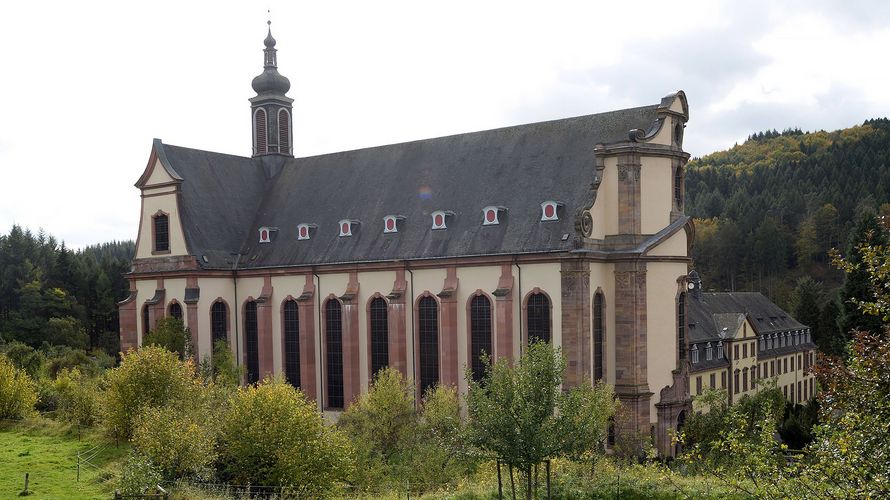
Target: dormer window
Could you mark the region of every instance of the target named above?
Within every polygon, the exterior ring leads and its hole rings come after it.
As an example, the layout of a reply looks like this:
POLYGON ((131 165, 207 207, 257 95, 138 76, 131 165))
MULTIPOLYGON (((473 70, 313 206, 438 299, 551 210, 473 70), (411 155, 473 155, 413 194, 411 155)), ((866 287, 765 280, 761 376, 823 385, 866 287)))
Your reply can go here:
POLYGON ((359 221, 345 219, 338 222, 339 227, 339 237, 348 237, 352 236, 352 232, 353 226, 357 224, 359 221))
POLYGON ((483 226, 494 225, 499 225, 499 216, 500 212, 506 210, 505 207, 493 206, 488 206, 483 209, 483 226))
POLYGON ((718 341, 717 346, 717 359, 722 359, 724 358, 724 354, 723 350, 724 350, 723 346, 722 341, 718 341))
POLYGON ((558 215, 558 208, 563 205, 562 203, 552 200, 546 201, 541 204, 542 213, 541 217, 541 221, 555 221, 559 220, 558 215))
POLYGON ((432 218, 432 229, 447 229, 446 222, 446 218, 455 214, 450 211, 436 211, 431 214, 432 218))
POLYGON ((398 222, 406 218, 403 216, 393 215, 389 215, 384 218, 384 233, 398 233, 398 222))
POLYGON ((297 226, 297 240, 309 240, 311 233, 317 226, 313 224, 302 223, 297 226))
POLYGON ((706 359, 708 361, 712 360, 712 353, 713 355, 712 344, 708 342, 705 349, 706 359))
POLYGON ((271 243, 271 234, 275 229, 268 227, 259 227, 259 243, 271 243))
POLYGON ((691 351, 691 355, 692 361, 693 364, 697 364, 699 361, 699 351, 697 345, 698 344, 693 344, 691 351))

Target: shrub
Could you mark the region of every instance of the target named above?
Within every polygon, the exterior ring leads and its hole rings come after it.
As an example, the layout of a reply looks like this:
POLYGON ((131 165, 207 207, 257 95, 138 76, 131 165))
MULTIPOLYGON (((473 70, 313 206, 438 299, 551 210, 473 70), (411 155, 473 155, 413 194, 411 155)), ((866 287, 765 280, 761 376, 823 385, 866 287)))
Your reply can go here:
POLYGON ((75 368, 71 370, 63 369, 53 383, 57 397, 59 414, 63 420, 85 427, 90 427, 96 423, 99 415, 100 401, 99 387, 95 380, 82 375, 79 369, 75 368))
POLYGON ((162 478, 156 467, 149 458, 136 452, 131 452, 123 468, 121 476, 119 480, 119 488, 121 492, 126 495, 138 495, 142 494, 147 490, 154 487, 160 482, 162 478))
POLYGON ((194 478, 206 480, 212 476, 212 464, 216 459, 215 436, 211 428, 204 423, 211 419, 197 410, 170 406, 165 407, 147 407, 136 419, 134 431, 131 441, 135 449, 150 460, 165 481, 170 481, 180 478, 194 478))
POLYGON ((311 497, 329 493, 351 473, 351 446, 339 431, 325 427, 321 417, 314 404, 306 400, 302 393, 283 381, 266 379, 258 385, 239 389, 232 399, 222 425, 220 450, 222 470, 226 478, 239 484, 254 484, 289 487, 296 495, 311 497))
POLYGON ((117 439, 129 439, 132 435, 135 417, 148 407, 161 407, 179 401, 186 401, 194 396, 198 387, 191 360, 180 361, 176 354, 156 346, 148 346, 136 351, 131 351, 124 355, 120 366, 108 372, 108 386, 105 392, 103 413, 106 427, 110 436, 117 439))
POLYGON ((28 374, 32 379, 36 379, 40 376, 45 360, 43 354, 30 346, 21 342, 13 341, 5 346, 5 353, 8 359, 14 366, 28 374))
POLYGON ((227 341, 223 340, 217 340, 214 344, 211 362, 211 370, 212 378, 216 385, 230 387, 239 386, 241 378, 241 370, 235 362, 234 356, 227 341))
POLYGON ((40 412, 53 412, 58 410, 59 400, 59 396, 53 381, 45 377, 42 377, 35 380, 37 396, 37 400, 35 405, 35 409, 40 412))
POLYGON ((35 384, 27 374, 13 365, 5 355, 0 354, 0 419, 20 419, 32 412, 37 399, 35 384))
POLYGON ((50 355, 47 365, 47 373, 52 378, 56 378, 62 370, 66 370, 78 369, 82 374, 89 375, 94 375, 98 373, 97 367, 94 362, 83 350, 62 348, 50 355))
POLYGON ((158 321, 155 328, 146 334, 143 340, 143 346, 148 346, 153 345, 163 347, 169 351, 178 353, 181 360, 189 355, 190 347, 190 334, 181 319, 173 317, 167 317, 158 321))

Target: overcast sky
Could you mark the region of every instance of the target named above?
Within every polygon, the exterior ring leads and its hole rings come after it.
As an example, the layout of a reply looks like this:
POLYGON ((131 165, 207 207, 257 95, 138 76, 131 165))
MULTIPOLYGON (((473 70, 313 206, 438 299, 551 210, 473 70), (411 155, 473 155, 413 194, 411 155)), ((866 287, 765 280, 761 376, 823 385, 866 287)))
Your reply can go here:
POLYGON ((691 118, 686 130, 686 148, 694 157, 730 147, 753 131, 794 127, 832 130, 890 115, 890 2, 825 1, 775 2, 734 1, 512 2, 413 1, 409 2, 155 1, 136 2, 45 1, 5 2, 0 7, 0 235, 14 224, 47 231, 74 247, 105 241, 135 238, 139 215, 139 191, 132 186, 146 166, 152 138, 161 138, 165 143, 246 156, 250 155, 250 82, 262 69, 262 42, 270 8, 281 73, 291 79, 294 102, 294 140, 297 156, 303 156, 653 104, 666 94, 682 89, 688 94, 691 118))

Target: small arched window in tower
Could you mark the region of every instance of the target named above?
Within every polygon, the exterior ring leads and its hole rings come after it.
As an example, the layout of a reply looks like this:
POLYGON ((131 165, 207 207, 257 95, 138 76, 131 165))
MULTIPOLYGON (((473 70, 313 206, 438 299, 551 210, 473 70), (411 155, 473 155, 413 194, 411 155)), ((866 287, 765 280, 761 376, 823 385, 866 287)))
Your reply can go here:
POLYGON ((675 169, 674 176, 674 195, 675 205, 678 210, 683 206, 682 201, 682 196, 683 174, 682 167, 678 165, 675 169))
POLYGON ((558 208, 563 204, 559 202, 553 200, 549 200, 542 203, 541 204, 542 213, 540 221, 556 221, 559 219, 558 214, 558 208))
POLYGON ((601 292, 597 292, 594 297, 593 319, 594 351, 594 381, 601 380, 604 374, 604 363, 605 359, 603 346, 604 344, 604 296, 601 292))
POLYGON ((211 306, 211 334, 213 343, 215 344, 220 341, 226 342, 228 338, 227 332, 228 320, 228 313, 226 303, 218 301, 211 306))
POLYGON ((344 405, 344 376, 343 353, 342 320, 342 310, 340 302, 335 299, 329 299, 325 305, 326 356, 327 381, 326 385, 327 393, 327 408, 342 409, 344 405))
POLYGON ((283 311, 284 355, 285 361, 285 376, 287 381, 295 387, 299 388, 301 383, 300 376, 299 310, 296 301, 290 299, 284 302, 283 311))
POLYGON ((254 150, 256 155, 264 154, 268 153, 267 119, 265 110, 260 108, 255 111, 254 116, 254 133, 255 145, 254 150))
POLYGON ((279 148, 279 153, 291 155, 289 137, 290 131, 289 129, 290 125, 290 116, 287 110, 281 109, 278 113, 279 148))
POLYGON ((685 312, 686 293, 684 292, 679 295, 677 302, 677 340, 678 356, 680 360, 686 359, 686 310, 685 312))
POLYGON ((536 341, 545 342, 550 342, 551 338, 550 323, 550 303, 548 298, 544 293, 533 293, 529 298, 527 304, 527 314, 528 342, 531 343, 536 341))
POLYGON ((381 369, 389 365, 388 318, 388 306, 386 302, 383 298, 377 297, 371 301, 369 310, 370 316, 371 360, 371 372, 372 378, 381 369))
POLYGON ((477 381, 481 381, 484 375, 486 366, 483 362, 482 356, 484 352, 490 357, 492 354, 492 335, 491 304, 488 298, 484 295, 478 295, 472 298, 470 306, 470 319, 471 367, 473 380, 477 381))
POLYGON ((153 220, 154 252, 167 252, 170 250, 169 239, 169 219, 167 214, 159 213, 153 217, 153 220))
POLYGON ((439 383, 439 346, 438 323, 438 304, 432 296, 424 296, 418 304, 418 325, 420 384, 420 392, 422 396, 427 390, 439 383))
POLYGON ((244 320, 246 367, 247 384, 252 384, 258 382, 260 378, 259 367, 258 336, 258 327, 257 304, 255 301, 251 300, 245 304, 244 320))
POLYGON ((168 315, 171 317, 182 321, 182 308, 178 302, 171 302, 168 309, 168 315))

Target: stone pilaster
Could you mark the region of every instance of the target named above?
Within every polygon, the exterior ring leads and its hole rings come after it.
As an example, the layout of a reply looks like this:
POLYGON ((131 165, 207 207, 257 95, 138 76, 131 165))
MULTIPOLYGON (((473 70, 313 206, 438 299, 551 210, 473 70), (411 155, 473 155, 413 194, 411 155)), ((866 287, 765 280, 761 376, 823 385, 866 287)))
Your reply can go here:
POLYGON ((273 306, 272 302, 273 290, 271 279, 271 274, 264 276, 264 284, 260 296, 256 299, 257 307, 258 347, 259 369, 260 380, 267 376, 273 376, 274 372, 272 328, 272 313, 273 306))
POLYGON ((440 322, 441 328, 439 333, 440 349, 440 365, 441 383, 446 386, 457 387, 460 374, 460 369, 458 361, 457 312, 456 296, 459 283, 455 266, 447 267, 447 273, 443 285, 443 290, 437 294, 441 301, 441 311, 440 322))
POLYGON ((494 349, 496 359, 504 358, 511 362, 513 358, 513 307, 514 293, 513 289, 514 281, 511 264, 502 264, 501 273, 496 290, 491 294, 495 296, 495 315, 496 321, 495 325, 496 339, 494 349))
POLYGON ((617 169, 618 173, 618 231, 620 235, 641 234, 641 210, 640 189, 641 167, 640 159, 638 154, 623 154, 618 157, 617 169))
POLYGON ((342 322, 343 365, 344 387, 344 408, 349 406, 359 395, 361 390, 360 378, 359 331, 359 308, 356 302, 359 290, 359 284, 356 271, 351 271, 349 275, 346 292, 340 298, 343 304, 342 322))
POLYGON ((299 338, 300 346, 300 388, 307 398, 321 404, 318 400, 316 365, 315 321, 316 317, 315 304, 315 296, 316 290, 312 273, 305 273, 305 284, 301 295, 296 298, 299 310, 300 324, 299 338))
POLYGON ((398 269, 396 273, 392 291, 387 296, 388 300, 389 358, 389 365, 401 372, 404 377, 408 378, 407 365, 407 325, 406 294, 408 286, 404 269, 398 269))
MULTIPOLYGON (((186 305, 186 316, 187 326, 191 335, 192 353, 196 362, 200 362, 201 358, 199 350, 199 333, 198 304, 200 293, 200 289, 198 285, 198 280, 196 276, 189 276, 186 280, 186 287, 185 294, 183 301, 186 305)), ((212 344, 211 351, 205 355, 209 356, 212 352, 212 344)))
POLYGON ((129 284, 130 289, 128 297, 117 304, 119 309, 120 347, 122 353, 138 347, 137 322, 137 310, 136 305, 137 293, 134 280, 130 279, 129 284))
POLYGON ((591 380, 592 367, 591 363, 590 296, 590 276, 588 262, 581 260, 563 260, 561 266, 562 349, 567 359, 567 367, 565 377, 565 382, 568 387, 576 387, 586 380, 591 380))
POLYGON ((637 261, 615 263, 615 375, 616 379, 615 392, 627 410, 631 413, 630 428, 618 431, 639 433, 643 435, 648 433, 650 422, 650 402, 652 394, 648 386, 647 357, 647 311, 646 288, 646 263, 637 261))

